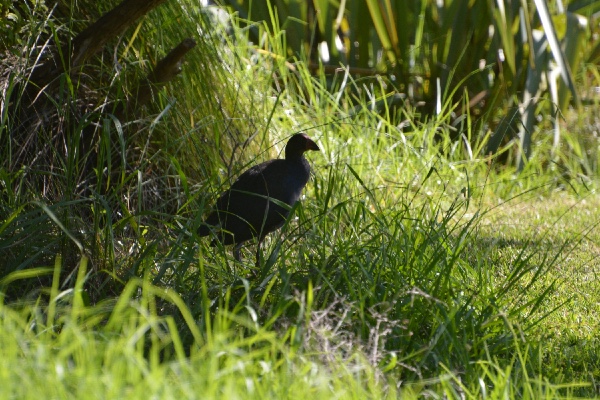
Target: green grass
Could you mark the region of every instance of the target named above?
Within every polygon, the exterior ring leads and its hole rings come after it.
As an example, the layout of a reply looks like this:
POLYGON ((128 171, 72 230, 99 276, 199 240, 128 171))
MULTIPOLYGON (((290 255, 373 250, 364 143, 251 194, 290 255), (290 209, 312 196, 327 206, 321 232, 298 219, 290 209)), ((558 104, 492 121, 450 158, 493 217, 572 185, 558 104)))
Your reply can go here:
POLYGON ((547 197, 528 200, 510 207, 502 207, 502 211, 492 216, 482 226, 482 231, 492 244, 490 254, 491 259, 510 260, 521 248, 526 247, 539 253, 537 258, 550 252, 560 252, 559 260, 547 275, 541 278, 534 289, 538 292, 554 281, 555 289, 548 304, 543 307, 547 313, 555 307, 561 306, 549 315, 534 331, 537 338, 545 343, 548 348, 545 354, 545 359, 551 369, 565 375, 565 379, 585 379, 597 383, 600 369, 597 334, 600 324, 596 311, 599 285, 595 278, 600 264, 598 257, 600 238, 597 227, 600 220, 598 211, 599 199, 597 195, 578 198, 562 193, 547 197))
MULTIPOLYGON (((41 128, 38 164, 20 168, 16 154, 5 150, 0 177, 0 251, 0 398, 423 398, 548 398, 598 395, 600 374, 598 355, 597 281, 600 210, 595 177, 580 177, 574 136, 557 159, 542 136, 526 169, 519 175, 501 163, 502 157, 513 157, 514 147, 509 143, 497 158, 484 155, 485 139, 453 140, 447 114, 417 125, 415 108, 370 107, 379 98, 378 79, 313 78, 301 61, 292 70, 279 55, 281 35, 270 32, 260 46, 246 43, 243 30, 233 24, 230 35, 211 24, 218 35, 195 35, 201 49, 190 53, 182 73, 133 123, 122 125, 109 116, 106 100, 133 91, 149 60, 157 58, 199 25, 206 28, 206 15, 186 3, 170 3, 157 9, 119 56, 129 70, 108 83, 85 121, 76 121, 61 107, 53 120, 66 125, 65 138, 75 141, 87 126, 98 122, 95 139, 99 150, 92 170, 83 168, 90 154, 62 153, 60 147, 53 148, 52 124, 41 128), (248 165, 279 155, 288 136, 304 129, 323 151, 309 155, 314 174, 292 219, 264 243, 262 264, 256 278, 247 278, 253 265, 253 243, 243 250, 243 264, 234 263, 230 249, 215 247, 192 234, 217 194, 248 165), (82 188, 80 178, 96 184, 82 188)), ((0 122, 2 139, 19 128, 19 120, 5 111, 0 122)), ((15 72, 10 88, 19 89, 15 72)))

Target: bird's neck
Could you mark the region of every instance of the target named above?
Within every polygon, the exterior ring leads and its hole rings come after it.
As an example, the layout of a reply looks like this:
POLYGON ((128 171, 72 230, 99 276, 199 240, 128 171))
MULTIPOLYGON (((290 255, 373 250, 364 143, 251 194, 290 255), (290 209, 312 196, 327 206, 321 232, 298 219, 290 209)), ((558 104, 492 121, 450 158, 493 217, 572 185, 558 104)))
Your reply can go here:
POLYGON ((304 158, 303 154, 297 154, 291 153, 293 154, 286 154, 285 158, 287 161, 294 162, 303 162, 301 161, 305 159, 304 158))

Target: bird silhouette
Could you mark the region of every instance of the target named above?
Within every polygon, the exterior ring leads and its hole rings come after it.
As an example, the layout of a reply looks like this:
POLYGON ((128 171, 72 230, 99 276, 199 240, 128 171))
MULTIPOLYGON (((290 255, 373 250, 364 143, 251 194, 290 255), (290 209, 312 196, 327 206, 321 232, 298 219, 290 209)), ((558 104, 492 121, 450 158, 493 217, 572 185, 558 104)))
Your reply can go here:
POLYGON ((214 233, 216 237, 212 242, 213 247, 218 241, 225 245, 234 245, 234 256, 236 260, 241 261, 240 250, 243 243, 253 238, 258 238, 256 257, 256 265, 260 267, 260 246, 266 235, 280 228, 285 223, 291 208, 298 200, 310 176, 310 166, 304 156, 305 151, 320 151, 319 146, 304 133, 292 135, 285 146, 285 159, 273 159, 254 166, 242 173, 229 189, 221 194, 213 209, 199 228, 197 234, 202 237, 214 233))

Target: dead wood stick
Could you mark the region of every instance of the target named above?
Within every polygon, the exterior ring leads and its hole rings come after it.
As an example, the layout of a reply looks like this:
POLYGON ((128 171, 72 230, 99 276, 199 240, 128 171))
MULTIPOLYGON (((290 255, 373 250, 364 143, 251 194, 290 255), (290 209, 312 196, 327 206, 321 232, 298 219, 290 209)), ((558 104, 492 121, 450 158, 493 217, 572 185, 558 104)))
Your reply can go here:
POLYGON ((129 100, 124 108, 120 107, 115 113, 118 119, 122 120, 133 111, 149 103, 153 97, 154 91, 170 81, 181 72, 181 65, 183 62, 183 58, 190 50, 196 46, 196 42, 190 38, 185 39, 165 57, 159 61, 154 69, 146 78, 139 88, 137 94, 133 99, 129 100))
POLYGON ((167 0, 125 0, 104 15, 74 38, 72 42, 72 52, 67 44, 63 45, 60 54, 69 55, 69 59, 63 67, 56 53, 48 60, 33 71, 29 81, 31 90, 38 90, 49 85, 63 72, 72 72, 85 63, 85 61, 102 49, 107 41, 120 35, 137 20, 162 3, 167 0))

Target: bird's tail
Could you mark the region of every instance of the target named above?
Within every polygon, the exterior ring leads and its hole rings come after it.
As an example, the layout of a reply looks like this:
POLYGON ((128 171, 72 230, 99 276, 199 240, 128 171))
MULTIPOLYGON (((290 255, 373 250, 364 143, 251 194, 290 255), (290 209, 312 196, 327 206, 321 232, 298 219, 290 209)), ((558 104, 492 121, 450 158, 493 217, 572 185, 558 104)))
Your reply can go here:
POLYGON ((209 235, 211 231, 208 225, 204 224, 203 224, 198 228, 197 233, 199 237, 207 236, 209 235))

